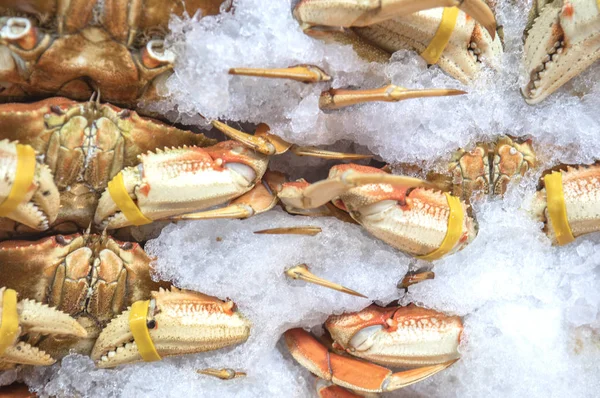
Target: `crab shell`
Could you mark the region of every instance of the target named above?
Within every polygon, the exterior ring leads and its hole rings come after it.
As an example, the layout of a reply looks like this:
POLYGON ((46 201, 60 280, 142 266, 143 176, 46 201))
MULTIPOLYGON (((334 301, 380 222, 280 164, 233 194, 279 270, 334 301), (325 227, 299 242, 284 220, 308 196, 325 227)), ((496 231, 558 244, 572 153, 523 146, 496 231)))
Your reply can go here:
POLYGON ((218 13, 223 0, 194 0, 182 2, 173 0, 108 1, 73 1, 67 2, 38 0, 23 2, 6 1, 0 7, 0 32, 0 79, 3 89, 0 96, 10 100, 57 95, 62 95, 81 100, 89 98, 94 91, 100 91, 104 99, 129 107, 135 107, 141 101, 148 101, 158 98, 157 86, 171 74, 175 55, 165 48, 162 40, 166 33, 171 14, 181 15, 199 12, 203 15, 218 13))
POLYGON ((150 335, 160 356, 180 355, 205 351, 244 341, 248 337, 250 325, 235 309, 233 302, 226 302, 199 293, 174 289, 166 290, 170 285, 164 282, 154 282, 151 277, 150 259, 138 244, 118 241, 107 236, 74 234, 67 236, 59 235, 42 239, 36 242, 22 241, 8 241, 0 243, 0 286, 7 286, 17 291, 21 297, 55 308, 76 319, 85 333, 67 338, 59 333, 30 340, 31 344, 53 358, 61 358, 72 351, 92 356, 102 368, 142 360, 129 328, 127 307, 140 300, 151 300, 153 311, 149 316, 154 320, 155 328, 150 329, 150 335))
MULTIPOLYGON (((581 166, 573 167, 569 166, 565 169, 559 171, 562 175, 563 192, 568 222, 572 232, 573 237, 577 237, 589 233, 600 231, 600 165, 593 165, 591 166, 581 166)), ((557 244, 555 233, 550 221, 547 207, 546 192, 544 187, 536 193, 532 207, 532 211, 537 219, 545 223, 545 228, 546 232, 553 244, 557 244)))
MULTIPOLYGON (((32 146, 46 166, 40 167, 40 171, 46 178, 39 181, 46 181, 50 171, 60 194, 60 212, 40 228, 36 227, 39 219, 17 220, 36 230, 52 226, 54 230, 69 233, 86 228, 91 224, 100 194, 105 190, 109 181, 123 168, 137 164, 139 155, 155 149, 175 145, 210 145, 216 141, 205 138, 202 134, 195 134, 169 126, 157 120, 141 117, 135 112, 108 104, 102 104, 92 101, 81 103, 62 98, 52 98, 29 104, 0 104, 0 129, 3 137, 32 146)), ((4 220, 2 229, 22 234, 34 232, 4 220)), ((34 202, 39 203, 34 195, 34 202)))
MULTIPOLYGON (((372 15, 361 8, 368 6, 361 4, 344 4, 347 9, 341 9, 334 15, 324 3, 323 7, 331 14, 320 15, 327 11, 317 11, 320 6, 316 2, 304 0, 298 3, 294 11, 295 16, 302 24, 306 19, 327 26, 351 26, 352 33, 344 35, 328 30, 307 30, 308 34, 322 39, 340 41, 344 44, 353 44, 358 54, 370 61, 385 61, 386 57, 399 50, 412 50, 421 54, 426 49, 439 28, 442 18, 443 8, 436 8, 366 24, 372 15), (360 12, 366 13, 359 17, 360 12)), ((448 74, 466 84, 474 80, 480 72, 483 62, 496 69, 499 57, 503 54, 502 44, 498 35, 494 38, 472 18, 460 10, 456 25, 442 54, 437 63, 448 74)))
POLYGON ((574 77, 580 74, 600 57, 600 12, 598 3, 594 0, 557 0, 553 1, 545 0, 535 0, 530 14, 530 19, 525 32, 524 65, 527 81, 526 86, 522 88, 522 92, 527 102, 533 105, 539 103, 574 77))
MULTIPOLYGON (((413 255, 426 255, 439 248, 447 233, 450 210, 446 196, 441 191, 424 188, 410 188, 385 184, 368 184, 351 189, 340 196, 335 205, 349 212, 353 219, 366 228, 371 234, 398 249, 413 255)), ((475 222, 468 214, 468 207, 465 203, 461 202, 464 217, 460 238, 449 254, 460 250, 470 243, 476 236, 475 222)), ((329 178, 340 175, 350 168, 362 173, 384 173, 384 171, 372 167, 349 164, 334 166, 330 171, 329 178)))
POLYGON ((536 166, 536 159, 531 140, 525 140, 513 139, 507 136, 503 136, 493 143, 479 143, 470 151, 460 149, 453 154, 452 160, 449 165, 450 178, 447 179, 434 173, 428 175, 429 180, 436 182, 444 189, 451 191, 456 196, 468 201, 475 195, 479 197, 486 195, 503 195, 506 191, 507 187, 510 182, 518 181, 527 171, 536 166))

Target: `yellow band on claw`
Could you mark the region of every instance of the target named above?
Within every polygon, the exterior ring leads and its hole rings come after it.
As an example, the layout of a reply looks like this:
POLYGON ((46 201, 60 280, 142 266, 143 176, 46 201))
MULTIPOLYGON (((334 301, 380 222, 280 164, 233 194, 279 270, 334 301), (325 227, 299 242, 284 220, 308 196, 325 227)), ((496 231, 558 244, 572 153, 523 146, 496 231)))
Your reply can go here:
POLYGON ((569 223, 567 214, 562 181, 562 172, 554 172, 545 176, 544 180, 547 198, 547 206, 550 222, 559 245, 564 245, 573 241, 574 239, 569 223))
POLYGON ((459 9, 455 7, 448 8, 444 8, 441 21, 437 31, 427 48, 420 55, 426 60, 428 64, 436 64, 449 42, 452 33, 455 27, 457 19, 459 13, 459 9))
POLYGON ((19 331, 17 304, 17 294, 15 290, 10 289, 6 289, 3 294, 2 309, 2 317, 0 327, 0 356, 4 353, 6 349, 14 343, 19 331))
POLYGON ((128 221, 137 226, 151 223, 152 221, 143 214, 128 193, 124 183, 122 172, 119 172, 108 184, 108 190, 114 202, 121 211, 128 221))
POLYGON ((161 358, 156 349, 151 339, 147 325, 147 315, 150 301, 137 301, 131 306, 129 318, 129 325, 139 352, 144 361, 149 362, 161 360, 161 358))
POLYGON ((13 212, 23 201, 33 182, 35 173, 36 162, 34 149, 28 145, 16 144, 17 160, 17 164, 15 178, 11 190, 5 200, 0 205, 0 216, 6 216, 13 212))
POLYGON ((448 201, 449 209, 448 227, 447 232, 439 248, 428 254, 421 256, 417 256, 417 258, 429 261, 437 260, 451 251, 458 242, 462 234, 462 229, 464 218, 464 214, 460 199, 449 194, 445 193, 448 201))

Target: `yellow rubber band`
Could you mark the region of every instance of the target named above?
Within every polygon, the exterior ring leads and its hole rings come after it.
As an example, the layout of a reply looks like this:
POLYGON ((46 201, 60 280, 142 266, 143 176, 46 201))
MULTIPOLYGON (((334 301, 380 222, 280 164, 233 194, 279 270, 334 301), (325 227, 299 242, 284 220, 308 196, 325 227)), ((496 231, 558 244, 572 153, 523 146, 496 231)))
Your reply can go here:
POLYGON ((156 349, 151 339, 147 326, 147 314, 150 301, 137 301, 131 306, 129 318, 129 325, 139 352, 144 361, 149 362, 161 360, 161 358, 156 349))
POLYGON ((547 205, 550 222, 559 245, 565 245, 571 242, 575 239, 569 224, 564 197, 564 193, 562 181, 562 172, 554 172, 545 176, 544 175, 544 180, 547 198, 547 205))
POLYGON ((432 65, 437 63, 442 54, 449 42, 452 33, 455 27, 457 19, 459 13, 459 9, 455 7, 451 7, 447 8, 444 8, 441 21, 437 31, 426 49, 420 54, 427 62, 427 63, 432 65))
POLYGON ((9 194, 6 198, 0 205, 0 216, 6 216, 13 212, 23 201, 25 196, 29 190, 34 179, 36 165, 35 150, 29 145, 16 144, 17 160, 17 165, 15 178, 9 194))
POLYGON ((428 254, 421 256, 417 256, 417 258, 429 261, 437 260, 451 251, 458 242, 462 234, 462 229, 464 218, 464 213, 460 199, 445 192, 447 198, 450 211, 449 212, 448 225, 447 232, 439 248, 428 254))
POLYGON ((3 296, 2 317, 0 327, 0 356, 4 353, 6 349, 14 343, 18 335, 19 329, 17 306, 17 294, 15 290, 9 289, 5 289, 3 296))
POLYGON ((119 172, 108 184, 108 190, 114 202, 121 211, 128 221, 137 226, 152 223, 152 220, 146 217, 140 210, 128 193, 125 187, 122 172, 119 172))

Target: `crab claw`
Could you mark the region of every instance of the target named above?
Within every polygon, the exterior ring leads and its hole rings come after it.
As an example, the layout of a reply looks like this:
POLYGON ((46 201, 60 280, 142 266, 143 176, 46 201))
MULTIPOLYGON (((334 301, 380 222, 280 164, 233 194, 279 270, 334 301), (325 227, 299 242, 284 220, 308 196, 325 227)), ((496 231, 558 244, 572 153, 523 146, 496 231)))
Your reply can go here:
MULTIPOLYGON (((30 333, 35 334, 59 336, 63 336, 86 337, 86 330, 72 317, 56 309, 29 299, 25 299, 17 302, 16 306, 16 310, 18 318, 18 333, 15 334, 13 342, 4 351, 0 353, 0 363, 3 362, 7 364, 22 365, 46 366, 57 362, 50 355, 24 341, 20 341, 19 337, 30 333)), ((2 322, 5 322, 4 313, 9 311, 7 299, 5 294, 6 288, 2 287, 0 290, 0 314, 2 314, 2 322)))
POLYGON ((318 377, 343 387, 362 392, 377 393, 396 390, 424 379, 452 365, 457 360, 453 360, 443 363, 395 373, 384 367, 337 354, 331 353, 304 329, 290 329, 284 335, 286 344, 292 356, 302 365, 318 377))
MULTIPOLYGON (((225 203, 251 190, 264 174, 268 163, 268 158, 234 141, 226 141, 207 148, 191 147, 173 148, 140 156, 141 163, 136 167, 125 168, 122 172, 123 184, 127 194, 134 202, 141 213, 149 220, 159 220, 204 209, 225 203)), ((99 227, 111 229, 119 228, 133 224, 116 200, 111 190, 107 189, 101 196, 94 220, 99 227)))
POLYGON ((402 367, 430 365, 456 360, 459 356, 458 347, 463 328, 461 319, 456 316, 448 316, 440 312, 411 305, 404 307, 391 307, 385 308, 372 305, 361 311, 329 317, 325 325, 334 340, 334 348, 340 348, 356 356, 385 366, 402 367))
POLYGON ((597 2, 593 0, 549 1, 538 11, 535 7, 531 16, 535 19, 525 33, 524 59, 525 69, 529 76, 528 84, 521 90, 528 104, 537 104, 543 100, 571 79, 581 73, 594 62, 600 58, 600 13, 597 2))
POLYGON ((493 13, 484 1, 480 0, 392 0, 383 2, 379 1, 370 1, 366 2, 357 0, 352 1, 344 0, 302 0, 295 6, 294 13, 295 18, 300 21, 305 29, 311 26, 325 26, 358 27, 371 25, 400 16, 404 16, 433 8, 457 6, 476 20, 487 29, 493 38, 496 28, 496 21, 493 13))
POLYGON ((49 167, 36 159, 34 150, 29 146, 6 140, 0 140, 0 216, 4 216, 37 230, 46 230, 57 218, 60 206, 60 195, 49 167))
MULTIPOLYGON (((233 301, 222 301, 214 297, 195 292, 171 288, 170 292, 164 289, 153 293, 150 302, 147 324, 150 338, 157 352, 161 357, 190 354, 218 349, 245 341, 249 336, 251 324, 237 310, 233 301)), ((130 310, 128 309, 110 322, 101 332, 90 355, 102 369, 143 360, 130 328, 129 320, 130 310)))

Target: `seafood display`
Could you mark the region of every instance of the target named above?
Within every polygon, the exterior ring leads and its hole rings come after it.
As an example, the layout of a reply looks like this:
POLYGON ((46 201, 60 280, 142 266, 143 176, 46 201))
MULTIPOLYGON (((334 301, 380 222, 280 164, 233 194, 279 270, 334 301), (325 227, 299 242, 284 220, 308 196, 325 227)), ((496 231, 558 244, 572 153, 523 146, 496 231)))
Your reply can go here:
POLYGON ((253 0, 0 1, 0 395, 22 382, 41 396, 117 396, 144 393, 179 396, 200 391, 209 396, 314 396, 325 397, 394 396, 396 389, 420 396, 594 396, 600 381, 597 375, 600 304, 598 297, 600 209, 600 159, 597 70, 600 3, 589 0, 534 0, 529 11, 522 2, 477 0, 279 0, 266 5, 253 0))

